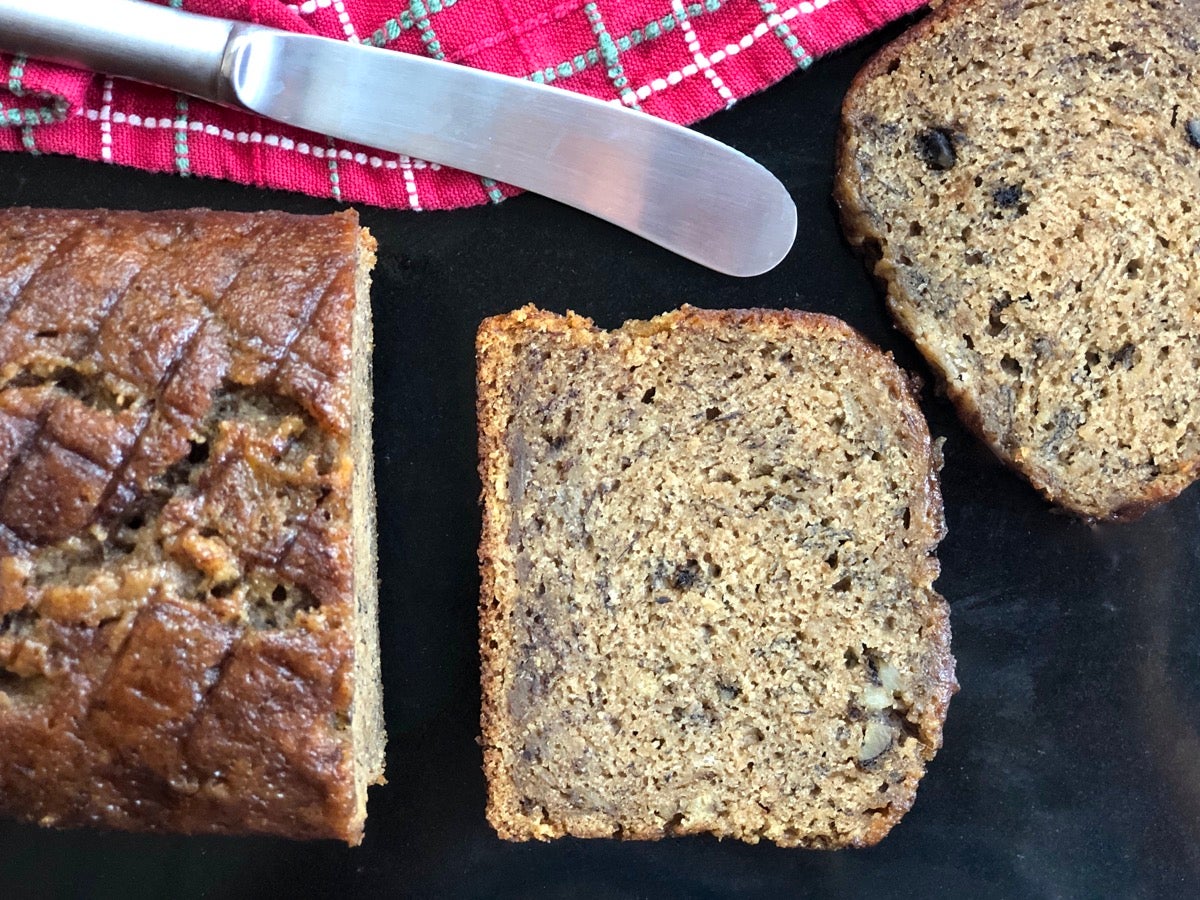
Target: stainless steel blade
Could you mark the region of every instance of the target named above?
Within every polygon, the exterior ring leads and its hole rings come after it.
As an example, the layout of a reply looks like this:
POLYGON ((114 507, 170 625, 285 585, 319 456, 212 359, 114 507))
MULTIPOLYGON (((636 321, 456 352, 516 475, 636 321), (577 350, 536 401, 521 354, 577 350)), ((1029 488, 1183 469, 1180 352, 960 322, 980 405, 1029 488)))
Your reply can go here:
POLYGON ((428 59, 194 14, 136 0, 0 0, 0 48, 168 87, 220 103, 246 107, 262 115, 331 136, 454 166, 541 193, 606 219, 700 263, 733 275, 756 275, 774 266, 791 248, 796 228, 796 210, 785 189, 769 172, 740 153, 702 135, 619 106, 529 82, 428 59))
POLYGON ((641 113, 559 89, 424 58, 320 38, 253 28, 235 29, 222 66, 235 101, 261 115, 330 136, 456 167, 542 194, 603 218, 699 263, 731 275, 752 276, 773 268, 793 245, 797 224, 795 205, 781 183, 760 164, 716 140, 641 113))

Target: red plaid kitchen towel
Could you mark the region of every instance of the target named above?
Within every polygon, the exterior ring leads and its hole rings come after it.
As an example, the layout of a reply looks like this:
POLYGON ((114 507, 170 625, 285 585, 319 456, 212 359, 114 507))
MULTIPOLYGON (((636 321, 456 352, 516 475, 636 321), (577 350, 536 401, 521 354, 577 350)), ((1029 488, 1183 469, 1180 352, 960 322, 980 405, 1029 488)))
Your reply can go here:
MULTIPOLYGON (((585 93, 687 125, 768 86, 821 55, 923 5, 925 0, 477 0, 307 0, 296 5, 277 0, 163 0, 165 5, 448 60, 585 93)), ((206 176, 387 207, 442 209, 500 200, 517 192, 508 186, 424 161, 345 143, 155 88, 0 54, 0 149, 40 153, 59 153, 157 171, 206 176)))

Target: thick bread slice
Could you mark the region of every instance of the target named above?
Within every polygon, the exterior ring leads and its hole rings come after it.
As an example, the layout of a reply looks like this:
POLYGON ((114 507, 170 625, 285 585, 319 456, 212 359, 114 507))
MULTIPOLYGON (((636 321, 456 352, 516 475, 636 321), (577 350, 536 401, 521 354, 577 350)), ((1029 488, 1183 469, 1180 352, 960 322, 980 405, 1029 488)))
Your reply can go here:
POLYGON ((1200 31, 1200 2, 1190 0, 1125 3, 1112 0, 952 0, 871 61, 845 98, 837 194, 849 240, 862 248, 887 286, 891 311, 941 376, 965 421, 1051 500, 1087 517, 1126 517, 1179 492, 1196 477, 1200 450, 1200 31))
POLYGON ((941 462, 903 372, 843 323, 823 316, 783 311, 678 311, 606 333, 573 313, 564 317, 528 308, 483 322, 478 335, 480 448, 483 504, 481 629, 484 757, 489 786, 488 818, 502 837, 517 840, 563 836, 646 838, 697 832, 811 847, 861 846, 879 841, 909 808, 926 763, 936 752, 954 683, 947 605, 933 589, 943 522, 936 473, 941 462))

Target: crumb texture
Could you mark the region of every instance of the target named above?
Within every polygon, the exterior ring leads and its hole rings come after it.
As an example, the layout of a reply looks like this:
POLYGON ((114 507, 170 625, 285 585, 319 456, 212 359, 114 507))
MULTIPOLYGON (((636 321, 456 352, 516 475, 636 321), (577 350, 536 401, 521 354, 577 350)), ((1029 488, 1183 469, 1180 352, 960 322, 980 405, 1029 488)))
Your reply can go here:
POLYGON ((523 839, 570 835, 645 838, 694 832, 817 847, 871 844, 881 838, 910 806, 925 765, 940 745, 942 723, 954 683, 946 605, 931 587, 938 570, 934 552, 943 530, 936 475, 939 459, 903 374, 890 360, 841 323, 821 316, 767 311, 707 312, 685 309, 607 333, 576 316, 560 317, 529 308, 485 322, 479 332, 481 453, 484 494, 482 629, 485 764, 490 788, 489 819, 504 838, 523 839))
POLYGON ((997 451, 1056 503, 1087 517, 1124 517, 1178 493, 1195 478, 1200 451, 1200 43, 1198 0, 1068 0, 953 0, 867 65, 846 97, 837 194, 850 240, 862 247, 887 286, 891 311, 943 378, 964 419, 997 451))
POLYGON ((357 635, 351 490, 351 323, 360 264, 372 245, 352 214, 315 219, 280 214, 83 212, 0 210, 0 812, 48 825, 209 832, 257 832, 358 841, 362 825, 350 724, 357 635))

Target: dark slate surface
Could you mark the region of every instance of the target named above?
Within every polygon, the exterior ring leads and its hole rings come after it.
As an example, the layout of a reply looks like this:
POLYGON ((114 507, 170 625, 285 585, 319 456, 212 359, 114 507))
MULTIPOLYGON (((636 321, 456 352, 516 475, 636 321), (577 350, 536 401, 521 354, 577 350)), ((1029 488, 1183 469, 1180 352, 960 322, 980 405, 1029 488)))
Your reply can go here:
MULTIPOLYGON (((1133 525, 1090 527, 1057 514, 958 425, 946 401, 927 388, 922 397, 934 433, 946 439, 943 482, 949 534, 942 546, 940 590, 950 599, 961 692, 951 705, 943 750, 931 766, 912 812, 879 847, 864 851, 810 852, 686 837, 653 844, 565 840, 552 845, 511 845, 497 840, 483 818, 484 787, 477 744, 476 506, 473 335, 480 318, 532 301, 554 310, 573 308, 607 327, 689 303, 708 307, 785 306, 840 315, 890 351, 908 369, 926 373, 915 352, 891 326, 872 282, 841 239, 829 198, 838 104, 854 72, 883 38, 876 37, 705 123, 701 129, 753 155, 783 178, 802 210, 797 247, 778 270, 752 281, 721 277, 547 200, 527 195, 496 207, 421 215, 365 209, 362 216, 381 242, 374 292, 376 327, 376 436, 381 535, 382 617, 390 785, 373 791, 366 844, 360 849, 259 839, 203 839, 52 832, 0 823, 0 897, 301 897, 314 896, 608 897, 841 896, 1100 897, 1197 896, 1200 878, 1200 491, 1194 489, 1133 525)), ((49 206, 163 208, 183 206, 328 212, 334 204, 215 182, 154 176, 70 160, 0 156, 0 203, 49 206)))

